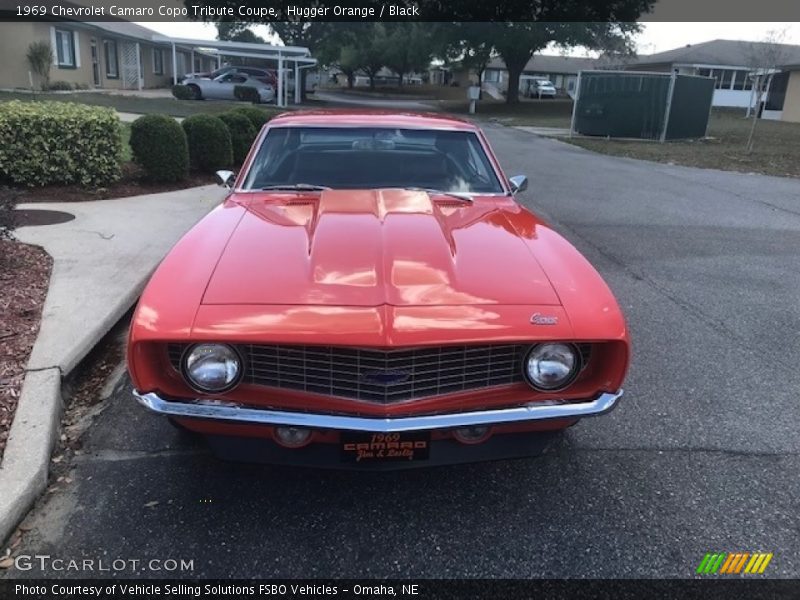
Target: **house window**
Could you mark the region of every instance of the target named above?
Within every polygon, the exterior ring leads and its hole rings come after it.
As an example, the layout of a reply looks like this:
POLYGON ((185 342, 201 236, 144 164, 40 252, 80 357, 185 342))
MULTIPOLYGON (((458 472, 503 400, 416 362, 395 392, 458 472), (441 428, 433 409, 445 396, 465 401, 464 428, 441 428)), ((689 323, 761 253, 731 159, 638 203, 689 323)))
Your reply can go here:
POLYGON ((153 52, 153 73, 156 75, 164 75, 163 58, 163 50, 154 48, 152 52, 153 52))
POLYGON ((108 78, 115 79, 119 77, 118 59, 117 50, 117 45, 116 41, 110 40, 103 40, 106 68, 106 75, 108 78))
POLYGON ((726 90, 731 89, 732 79, 735 71, 727 69, 722 71, 721 79, 719 81, 719 89, 723 89, 726 90))
POLYGON ((740 91, 744 90, 748 90, 752 88, 752 84, 749 79, 747 71, 739 70, 734 72, 733 87, 732 89, 740 91))
POLYGON ((69 67, 74 68, 76 65, 74 32, 67 30, 63 30, 55 29, 55 35, 57 62, 59 67, 69 67))

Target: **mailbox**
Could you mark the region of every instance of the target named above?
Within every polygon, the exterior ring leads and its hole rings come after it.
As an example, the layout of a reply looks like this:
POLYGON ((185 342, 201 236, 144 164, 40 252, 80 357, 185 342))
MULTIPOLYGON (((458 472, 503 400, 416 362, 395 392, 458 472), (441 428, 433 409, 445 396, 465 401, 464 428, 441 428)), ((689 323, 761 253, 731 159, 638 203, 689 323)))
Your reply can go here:
POLYGON ((467 89, 467 99, 471 101, 475 101, 479 99, 481 90, 480 86, 469 86, 467 89))

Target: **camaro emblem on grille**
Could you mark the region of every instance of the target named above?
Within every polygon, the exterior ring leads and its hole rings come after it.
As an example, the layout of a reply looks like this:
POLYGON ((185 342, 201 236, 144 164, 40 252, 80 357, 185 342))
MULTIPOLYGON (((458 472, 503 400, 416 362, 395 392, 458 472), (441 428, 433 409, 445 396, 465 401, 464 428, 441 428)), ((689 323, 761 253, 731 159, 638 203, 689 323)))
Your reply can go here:
POLYGON ((368 371, 360 375, 360 380, 364 383, 382 385, 389 385, 406 382, 410 378, 411 374, 410 372, 398 370, 389 370, 385 371, 368 371))
POLYGON ((538 325, 556 325, 558 321, 558 316, 543 315, 540 313, 536 313, 531 316, 530 323, 538 325))

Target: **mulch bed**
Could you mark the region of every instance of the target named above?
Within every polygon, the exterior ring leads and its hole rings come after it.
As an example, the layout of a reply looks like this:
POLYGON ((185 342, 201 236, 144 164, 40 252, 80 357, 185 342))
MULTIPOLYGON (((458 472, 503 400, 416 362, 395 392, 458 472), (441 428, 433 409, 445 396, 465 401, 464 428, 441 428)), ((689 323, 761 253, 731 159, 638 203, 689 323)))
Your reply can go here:
POLYGON ((42 308, 47 292, 52 264, 52 258, 40 247, 0 239, 0 459, 3 453, 24 377, 26 364, 38 332, 42 308))
POLYGON ((132 163, 125 163, 122 167, 122 175, 121 179, 104 187, 91 189, 77 185, 54 185, 24 189, 18 188, 8 188, 4 191, 0 186, 0 193, 14 193, 16 203, 61 202, 73 202, 111 199, 165 192, 212 184, 215 183, 213 175, 192 172, 186 180, 175 183, 153 183, 144 180, 140 169, 132 163))

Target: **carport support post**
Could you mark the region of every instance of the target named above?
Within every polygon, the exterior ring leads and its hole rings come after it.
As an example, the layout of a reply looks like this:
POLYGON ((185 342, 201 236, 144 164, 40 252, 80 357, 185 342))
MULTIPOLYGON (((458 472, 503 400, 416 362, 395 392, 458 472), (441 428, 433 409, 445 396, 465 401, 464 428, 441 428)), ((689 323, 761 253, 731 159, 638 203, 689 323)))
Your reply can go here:
POLYGON ((284 107, 283 100, 283 78, 284 74, 283 59, 282 53, 281 55, 279 51, 278 58, 277 87, 277 107, 284 107))
POLYGON ((192 47, 190 54, 191 65, 189 70, 190 74, 195 72, 195 54, 194 47, 192 47))
POLYGON ((140 43, 136 42, 136 67, 137 85, 137 89, 141 92, 143 85, 143 70, 141 62, 141 48, 140 43))
POLYGON ((174 41, 171 45, 172 53, 172 63, 173 81, 173 85, 177 85, 178 81, 177 76, 177 64, 176 47, 174 41))
POLYGON ((294 104, 300 104, 301 100, 300 72, 299 65, 299 61, 295 60, 294 63, 294 104))
POLYGON ((673 70, 671 74, 664 119, 660 139, 661 144, 665 141, 671 111, 672 101, 677 75, 677 73, 673 70))
POLYGON ((582 71, 579 71, 577 77, 575 92, 575 96, 574 96, 569 135, 570 139, 573 135, 574 129, 574 124, 580 91, 581 77, 582 71))

